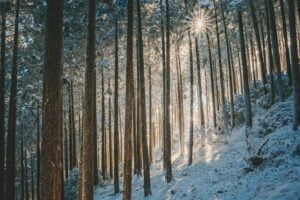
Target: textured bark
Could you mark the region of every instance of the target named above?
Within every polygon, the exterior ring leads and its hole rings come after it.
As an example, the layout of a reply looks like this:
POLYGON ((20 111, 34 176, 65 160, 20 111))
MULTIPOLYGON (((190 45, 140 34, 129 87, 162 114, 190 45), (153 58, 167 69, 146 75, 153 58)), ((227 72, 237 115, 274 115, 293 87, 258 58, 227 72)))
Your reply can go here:
POLYGON ((64 151, 64 156, 63 154, 64 160, 64 175, 65 179, 68 179, 69 175, 69 162, 68 145, 68 135, 66 119, 67 119, 64 113, 63 118, 64 116, 63 128, 64 132, 63 130, 63 135, 64 151))
POLYGON ((29 180, 28 176, 29 178, 28 169, 28 164, 27 155, 27 151, 25 148, 24 162, 25 168, 24 172, 25 170, 25 200, 29 200, 29 185, 28 178, 29 180))
POLYGON ((148 72, 149 88, 149 163, 151 164, 153 159, 152 156, 153 143, 154 139, 154 134, 152 122, 152 81, 151 66, 148 67, 149 74, 148 72))
POLYGON ((23 131, 21 131, 21 142, 20 146, 21 162, 21 200, 24 200, 25 188, 25 179, 24 164, 24 142, 23 131))
POLYGON ((72 127, 72 144, 73 142, 72 148, 73 146, 72 151, 73 158, 72 161, 73 159, 72 165, 72 169, 76 167, 77 160, 76 149, 77 145, 76 147, 76 134, 75 121, 74 104, 74 86, 73 81, 72 79, 70 84, 71 90, 71 111, 72 127))
POLYGON ((4 191, 5 185, 5 181, 4 183, 5 177, 5 170, 4 166, 5 160, 5 147, 4 149, 5 143, 5 92, 5 87, 6 67, 5 49, 6 47, 6 12, 5 5, 2 4, 1 16, 2 20, 1 25, 1 50, 0 81, 0 199, 4 199, 5 197, 5 189, 4 191))
POLYGON ((285 13, 285 9, 283 0, 279 0, 281 13, 282 25, 282 30, 284 42, 284 47, 286 63, 288 78, 289 76, 289 85, 292 85, 292 75, 291 66, 290 55, 288 43, 287 33, 287 29, 285 13))
POLYGON ((118 104, 119 86, 118 82, 119 76, 119 67, 118 54, 119 50, 118 43, 118 16, 116 13, 115 28, 115 74, 114 97, 114 188, 115 194, 119 193, 119 153, 118 155, 119 149, 119 133, 118 128, 119 130, 118 124, 119 126, 118 119, 118 109, 119 105, 118 104))
POLYGON ((282 79, 281 75, 280 56, 278 44, 277 30, 276 27, 276 20, 274 10, 273 0, 267 0, 268 2, 269 16, 270 24, 270 28, 272 44, 272 49, 274 61, 275 61, 274 64, 277 71, 278 87, 280 101, 284 101, 284 96, 282 79))
POLYGON ((243 71, 243 80, 244 92, 245 110, 246 126, 248 127, 252 127, 252 118, 251 107, 250 92, 248 80, 248 74, 246 57, 245 46, 244 33, 243 26, 242 13, 239 11, 237 12, 238 18, 239 33, 240 39, 240 44, 241 56, 243 71))
POLYGON ((140 80, 139 85, 140 83, 141 107, 141 127, 142 151, 143 159, 144 191, 144 196, 146 197, 151 194, 150 169, 149 166, 148 141, 147 143, 147 129, 146 108, 146 103, 145 84, 144 59, 142 29, 141 9, 140 0, 137 0, 137 6, 138 28, 138 47, 139 57, 140 67, 139 65, 140 71, 139 69, 140 75, 140 80))
POLYGON ((43 133, 42 144, 42 150, 41 159, 42 163, 41 176, 41 183, 42 187, 41 196, 42 200, 56 200, 61 199, 63 191, 62 188, 63 183, 62 182, 61 172, 62 168, 62 143, 61 139, 62 133, 62 78, 62 57, 63 35, 63 1, 61 0, 49 1, 47 12, 46 35, 46 46, 44 71, 43 88, 43 109, 42 120, 43 124, 42 129, 43 133))
POLYGON ((34 166, 33 157, 31 154, 31 199, 34 200, 35 200, 35 193, 34 178, 34 166))
POLYGON ((134 90, 133 85, 133 80, 134 82, 133 75, 133 33, 133 0, 128 0, 127 10, 128 14, 127 19, 127 55, 126 78, 126 97, 125 120, 125 139, 124 143, 125 149, 124 156, 124 173, 123 200, 131 200, 131 183, 132 161, 132 124, 133 117, 132 112, 133 90, 134 90))
POLYGON ((82 167, 82 176, 81 188, 81 196, 79 196, 79 199, 84 200, 88 200, 93 199, 93 195, 94 171, 94 151, 93 147, 94 143, 94 125, 95 121, 93 113, 95 108, 94 102, 94 90, 95 84, 94 80, 95 72, 95 26, 96 4, 96 0, 88 0, 88 26, 87 39, 86 60, 85 83, 84 98, 83 121, 83 134, 82 167))
POLYGON ((94 147, 93 145, 94 153, 94 185, 97 185, 99 183, 98 170, 98 143, 97 120, 97 93, 96 95, 97 87, 97 83, 96 70, 95 68, 94 83, 94 108, 93 112, 94 118, 94 147))
POLYGON ((171 183, 172 177, 171 154, 171 150, 170 131, 170 17, 169 4, 169 0, 166 0, 165 5, 166 3, 166 62, 165 67, 166 65, 166 71, 165 69, 166 74, 165 81, 166 81, 165 88, 166 86, 165 107, 165 142, 165 152, 164 150, 166 160, 165 164, 166 170, 166 181, 171 183))
POLYGON ((20 1, 18 0, 16 2, 15 25, 14 30, 15 28, 14 39, 13 52, 13 56, 11 76, 11 85, 10 92, 9 109, 8 120, 7 143, 7 147, 6 174, 6 199, 15 199, 15 180, 16 174, 15 151, 15 146, 16 124, 16 115, 17 93, 17 80, 18 58, 18 53, 19 21, 19 7, 20 1))
POLYGON ((294 0, 288 0, 289 14, 290 29, 291 48, 291 59, 293 74, 293 80, 294 100, 294 112, 293 129, 296 130, 300 124, 300 78, 298 62, 298 57, 297 40, 296 21, 294 4, 294 0))

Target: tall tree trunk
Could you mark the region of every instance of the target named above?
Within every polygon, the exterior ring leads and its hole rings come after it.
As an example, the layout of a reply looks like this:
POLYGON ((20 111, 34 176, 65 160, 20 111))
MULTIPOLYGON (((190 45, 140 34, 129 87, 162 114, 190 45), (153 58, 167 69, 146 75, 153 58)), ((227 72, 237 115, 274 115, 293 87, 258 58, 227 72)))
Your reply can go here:
POLYGON ((6 199, 15 199, 15 179, 16 175, 15 156, 15 146, 16 124, 16 115, 17 93, 17 80, 18 58, 18 54, 19 24, 19 8, 20 0, 17 0, 16 3, 15 26, 13 53, 12 69, 11 74, 11 84, 10 93, 9 108, 8 121, 7 142, 7 146, 6 175, 6 199))
POLYGON ((34 182, 34 166, 33 157, 31 154, 31 199, 34 200, 35 199, 35 195, 34 182))
MULTIPOLYGON (((289 79, 288 85, 292 85, 292 78, 291 65, 289 49, 288 45, 287 30, 286 20, 285 13, 285 9, 283 0, 279 0, 281 13, 282 23, 282 29, 284 41, 284 47, 286 60, 287 68, 287 72, 289 79)), ((297 43, 297 40, 296 41, 297 43)))
POLYGON ((231 120, 231 127, 234 127, 234 100, 233 93, 235 89, 233 87, 233 83, 235 83, 235 78, 233 78, 234 72, 232 72, 233 70, 233 63, 231 47, 229 42, 227 29, 227 25, 225 19, 224 9, 223 4, 223 0, 221 2, 221 7, 222 19, 224 28, 226 44, 227 51, 228 69, 229 80, 230 98, 230 102, 231 120))
MULTIPOLYGON (((266 69, 265 64, 263 58, 263 54, 261 42, 260 37, 258 24, 257 17, 255 11, 255 6, 253 0, 248 0, 248 3, 250 8, 250 12, 252 17, 252 21, 254 29, 256 39, 258 50, 259 56, 260 68, 261 74, 261 78, 265 87, 266 84, 267 84, 266 75, 266 69)), ((266 88, 264 87, 265 93, 267 92, 266 88)))
POLYGON ((5 177, 5 170, 4 166, 5 160, 5 109, 5 87, 6 67, 5 53, 6 45, 6 7, 2 2, 3 9, 1 13, 2 22, 1 25, 1 54, 0 85, 0 136, 0 199, 4 199, 5 197, 5 181, 4 183, 5 177))
POLYGON ((216 113, 215 92, 214 84, 213 71, 213 67, 211 51, 210 39, 208 33, 206 34, 208 47, 209 61, 210 78, 211 88, 212 107, 213 111, 212 109, 213 115, 213 127, 216 128, 216 113))
POLYGON ((64 140, 63 138, 64 142, 64 156, 63 154, 64 160, 64 169, 65 179, 68 179, 69 175, 69 162, 68 145, 68 139, 67 122, 66 123, 67 118, 65 114, 63 115, 64 119, 63 126, 64 131, 63 134, 64 140))
POLYGON ((73 145, 72 152, 73 158, 72 169, 76 167, 77 160, 76 149, 76 134, 75 121, 74 104, 74 93, 73 88, 74 90, 73 78, 71 81, 71 112, 72 116, 71 114, 72 122, 72 128, 73 132, 72 133, 72 141, 73 145))
POLYGON ((68 151, 69 157, 69 171, 71 172, 73 168, 73 150, 72 152, 73 146, 73 134, 72 117, 72 108, 71 91, 71 85, 69 81, 67 79, 68 87, 68 122, 69 138, 69 147, 68 151))
POLYGON ((106 177, 107 161, 106 144, 106 135, 105 118, 105 99, 104 82, 104 70, 102 67, 101 71, 102 89, 101 96, 102 94, 102 102, 101 100, 102 106, 102 119, 101 117, 102 123, 102 146, 101 150, 102 154, 102 160, 101 164, 102 176, 104 180, 106 177))
MULTIPOLYGON (((112 134, 111 119, 111 94, 109 94, 109 159, 110 171, 109 169, 110 178, 114 177, 113 176, 113 171, 112 156, 113 158, 112 151, 112 134)), ((109 81, 109 92, 111 92, 110 82, 110 78, 109 81)))
MULTIPOLYGON (((220 40, 218 24, 217 8, 216 5, 215 0, 213 1, 214 3, 215 16, 216 30, 217 37, 218 55, 218 60, 220 80, 221 96, 222 109, 224 126, 225 130, 225 136, 226 136, 228 129, 228 119, 227 106, 225 102, 225 96, 224 79, 222 61, 221 49, 220 44, 220 40)), ((231 94, 232 92, 232 84, 230 88, 231 94)), ((228 60, 230 60, 230 57, 228 57, 228 60)), ((229 69, 230 67, 230 62, 229 64, 229 69)), ((228 72, 231 73, 231 72, 232 71, 228 72)))
POLYGON ((40 108, 39 103, 38 101, 37 110, 37 145, 36 149, 37 155, 37 162, 36 160, 37 164, 36 163, 37 167, 36 171, 37 175, 37 184, 36 186, 37 190, 36 188, 37 192, 36 190, 37 196, 37 200, 40 200, 40 172, 41 174, 40 169, 40 108))
POLYGON ((197 68, 198 85, 199 95, 199 104, 200 120, 200 125, 203 126, 204 124, 204 115, 203 108, 202 91, 202 84, 200 64, 199 46, 199 42, 197 36, 195 39, 195 48, 197 68))
POLYGON ((25 190, 24 192, 25 186, 25 179, 24 164, 24 142, 23 131, 21 131, 21 143, 20 147, 21 161, 21 200, 24 200, 24 198, 25 190))
POLYGON ((166 180, 168 183, 171 182, 172 178, 171 154, 171 150, 170 131, 170 17, 169 4, 169 0, 166 0, 165 5, 166 3, 166 62, 165 64, 166 68, 165 73, 166 71, 165 81, 166 81, 165 85, 166 89, 165 104, 165 141, 164 139, 165 145, 165 152, 164 150, 166 160, 165 164, 166 170, 166 180))
POLYGON ((146 197, 151 194, 150 172, 149 163, 148 145, 147 142, 147 125, 146 114, 145 85, 144 63, 143 43, 141 15, 140 0, 137 0, 137 6, 138 28, 138 43, 139 61, 140 67, 139 65, 140 71, 139 69, 140 75, 140 83, 141 107, 141 122, 142 150, 143 156, 144 188, 144 196, 146 197))
POLYGON ((93 147, 94 143, 94 127, 95 119, 93 114, 95 107, 94 93, 95 89, 95 80, 94 82, 95 74, 95 57, 96 59, 95 50, 95 27, 96 5, 96 0, 88 0, 88 22, 86 58, 85 84, 84 95, 83 123, 83 137, 82 164, 82 177, 81 188, 79 188, 81 196, 77 199, 86 200, 93 199, 93 195, 94 171, 94 151, 93 147))
POLYGON ((131 200, 131 183, 132 161, 132 134, 132 123, 133 117, 132 112, 133 90, 134 90, 133 85, 134 80, 133 77, 133 45, 132 47, 133 41, 133 0, 128 0, 127 10, 128 14, 127 19, 127 55, 126 78, 126 97, 125 120, 125 140, 124 144, 125 148, 124 157, 125 155, 124 162, 124 187, 123 200, 131 200))
POLYGON ((269 16, 268 9, 268 4, 266 0, 264 1, 265 5, 266 16, 267 28, 267 38, 268 56, 268 62, 270 81, 270 88, 271 92, 270 95, 270 101, 271 105, 273 105, 275 100, 275 91, 273 75, 273 59, 271 42, 270 33, 271 35, 270 30, 269 16))
POLYGON ((294 0, 288 0, 289 14, 290 29, 291 49, 291 59, 293 74, 293 80, 294 100, 294 111, 293 130, 294 128, 295 132, 300 124, 300 79, 299 68, 298 59, 297 42, 297 38, 296 33, 297 35, 296 26, 296 21, 294 4, 294 0))
POLYGON ((97 77, 96 70, 95 68, 94 83, 94 108, 93 112, 94 118, 94 144, 93 148, 94 154, 94 185, 97 185, 99 183, 98 170, 98 137, 97 120, 97 77))
POLYGON ((280 56, 279 52, 278 41, 276 25, 276 20, 274 10, 273 0, 266 0, 268 1, 269 15, 270 24, 270 28, 272 43, 272 49, 274 57, 273 57, 275 62, 273 64, 275 65, 277 72, 278 85, 279 95, 280 101, 284 101, 284 96, 282 79, 281 75, 280 56))
POLYGON ((118 54, 119 50, 118 37, 118 13, 116 13, 115 20, 115 75, 114 94, 114 188, 115 194, 119 193, 119 153, 118 155, 119 149, 119 137, 118 116, 119 114, 118 109, 119 105, 118 104, 119 86, 118 82, 119 76, 118 66, 119 68, 118 54))
POLYGON ((243 80, 244 92, 245 110, 246 126, 248 127, 252 127, 252 119, 250 94, 250 91, 248 81, 248 74, 246 57, 245 48, 244 32, 243 27, 243 23, 241 10, 237 12, 238 16, 238 21, 239 29, 240 41, 241 53, 243 72, 243 80))
POLYGON ((152 123, 152 79, 151 68, 150 64, 148 68, 149 72, 148 74, 149 86, 149 161, 150 165, 152 162, 153 157, 152 159, 153 142, 154 134, 152 123))
POLYGON ((25 166, 25 199, 28 200, 29 200, 29 184, 28 180, 29 178, 28 169, 27 154, 27 150, 25 149, 24 161, 25 163, 24 162, 25 166))

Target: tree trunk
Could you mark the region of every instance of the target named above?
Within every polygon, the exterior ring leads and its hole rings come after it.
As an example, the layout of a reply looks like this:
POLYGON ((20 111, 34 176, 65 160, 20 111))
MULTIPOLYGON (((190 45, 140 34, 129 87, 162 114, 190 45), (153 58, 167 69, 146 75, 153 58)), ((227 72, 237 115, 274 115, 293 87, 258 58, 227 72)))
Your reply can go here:
POLYGON ((273 0, 266 0, 268 1, 269 15, 270 24, 270 28, 272 43, 272 49, 274 57, 273 57, 275 62, 273 64, 275 65, 277 72, 278 85, 279 95, 280 101, 284 101, 284 97, 283 86, 281 75, 280 56, 279 52, 278 41, 276 25, 276 20, 274 10, 273 0))
POLYGON ((139 65, 140 71, 139 69, 140 75, 140 83, 141 107, 141 122, 142 150, 143 156, 144 188, 144 196, 146 197, 151 194, 150 172, 149 165, 149 160, 147 136, 147 125, 146 114, 145 85, 144 64, 143 44, 141 15, 140 0, 137 0, 137 6, 138 28, 138 43, 139 61, 140 67, 139 65))
POLYGON ((33 158, 31 154, 31 199, 34 200, 35 199, 35 195, 34 182, 34 167, 33 158))
POLYGON ((150 64, 148 68, 149 72, 148 74, 149 86, 149 161, 150 165, 152 162, 153 157, 152 159, 153 142, 153 138, 154 134, 152 123, 152 80, 151 67, 150 64))
POLYGON ((99 182, 98 171, 98 138, 97 121, 97 77, 96 70, 95 68, 94 83, 94 108, 93 112, 94 118, 94 147, 93 145, 94 153, 94 183, 95 187, 99 182))
MULTIPOLYGON (((112 134, 111 119, 111 94, 109 94, 109 159, 110 171, 109 169, 110 178, 114 177, 113 176, 112 155, 113 157, 112 152, 112 134)), ((110 82, 110 78, 109 81, 109 91, 111 92, 110 82)))
POLYGON ((296 21, 294 4, 294 0, 288 0, 289 14, 290 29, 291 49, 291 59, 293 74, 293 80, 294 100, 294 111, 293 130, 294 128, 295 132, 300 124, 300 76, 299 71, 297 43, 297 38, 296 33, 297 35, 296 26, 296 21))
POLYGON ((24 162, 25 166, 25 199, 28 200, 29 200, 29 185, 28 178, 29 180, 28 176, 29 178, 28 169, 27 155, 27 151, 25 148, 25 153, 24 160, 25 164, 24 162))
POLYGON ((107 161, 106 144, 106 135, 105 118, 105 102, 104 81, 104 70, 102 67, 101 71, 102 89, 102 102, 101 100, 102 106, 102 140, 102 160, 101 164, 102 166, 101 168, 102 172, 102 176, 104 180, 106 177, 107 161))
POLYGON ((206 34, 208 47, 209 60, 209 64, 210 68, 209 67, 210 72, 210 76, 211 90, 212 105, 213 119, 213 127, 216 128, 216 112, 215 97, 215 93, 213 73, 213 67, 211 51, 210 39, 208 33, 206 34))
POLYGON ((36 169, 37 176, 35 177, 37 177, 36 194, 37 192, 37 200, 40 200, 40 112, 39 114, 40 110, 39 102, 38 101, 37 110, 37 145, 36 149, 37 155, 37 171, 36 169))
POLYGON ((4 199, 5 195, 5 191, 4 186, 5 188, 5 181, 4 183, 5 177, 5 170, 4 166, 5 160, 5 109, 5 87, 6 67, 5 53, 6 45, 6 12, 5 8, 4 8, 1 13, 2 22, 1 25, 1 54, 0 85, 0 136, 0 199, 4 199))
MULTIPOLYGON (((282 23, 282 29, 284 41, 284 47, 287 67, 287 72, 289 79, 288 85, 292 85, 292 78, 291 65, 289 49, 288 42, 287 33, 287 29, 285 13, 285 9, 283 0, 279 0, 281 13, 282 23)), ((296 41, 297 43, 297 40, 296 41)))
POLYGON ((127 55, 126 78, 126 93, 125 128, 125 140, 124 144, 125 148, 124 159, 124 187, 123 200, 131 200, 131 182, 132 162, 132 143, 131 139, 132 135, 132 123, 133 117, 132 112, 133 90, 133 80, 134 82, 133 75, 133 45, 132 47, 133 41, 133 0, 128 0, 127 10, 128 14, 127 19, 127 55))
POLYGON ((94 82, 95 74, 95 57, 96 59, 95 50, 95 27, 96 5, 96 0, 88 0, 88 25, 87 38, 86 61, 85 81, 84 98, 83 121, 83 133, 82 168, 82 178, 81 186, 81 190, 79 198, 81 200, 86 200, 93 199, 93 195, 94 171, 94 151, 93 147, 94 143, 94 127, 95 119, 93 114, 95 107, 94 93, 95 89, 95 80, 94 82))
POLYGON ((248 74, 246 57, 245 46, 244 34, 242 17, 242 13, 239 11, 237 12, 238 16, 238 21, 239 29, 240 41, 241 53, 243 72, 243 80, 244 92, 245 110, 246 126, 248 127, 252 127, 252 119, 250 94, 250 91, 248 81, 248 74))
POLYGON ((260 68, 261 74, 261 78, 263 82, 264 86, 265 94, 267 91, 265 85, 267 84, 266 75, 266 69, 265 64, 263 58, 263 53, 262 48, 259 31, 257 17, 256 18, 255 8, 253 0, 248 0, 248 2, 250 9, 250 13, 251 13, 254 30, 257 44, 259 56, 260 68))
POLYGON ((15 199, 15 179, 16 175, 15 156, 15 145, 16 123, 16 115, 17 93, 17 80, 18 58, 18 54, 19 24, 19 8, 20 0, 16 0, 16 4, 15 27, 13 52, 13 56, 11 76, 11 84, 10 93, 9 108, 8 119, 7 142, 7 146, 6 175, 6 199, 15 199))
POLYGON ((25 190, 24 192, 25 186, 25 180, 24 165, 24 142, 23 131, 21 131, 21 144, 20 148, 21 160, 21 200, 24 200, 24 198, 25 190))
POLYGON ((116 13, 115 26, 115 71, 114 100, 114 188, 115 194, 119 193, 119 153, 118 155, 119 149, 119 133, 118 128, 119 130, 118 123, 118 114, 119 116, 118 107, 119 107, 118 102, 118 94, 119 96, 118 89, 119 73, 118 69, 119 65, 118 56, 119 49, 118 45, 118 13, 116 13))

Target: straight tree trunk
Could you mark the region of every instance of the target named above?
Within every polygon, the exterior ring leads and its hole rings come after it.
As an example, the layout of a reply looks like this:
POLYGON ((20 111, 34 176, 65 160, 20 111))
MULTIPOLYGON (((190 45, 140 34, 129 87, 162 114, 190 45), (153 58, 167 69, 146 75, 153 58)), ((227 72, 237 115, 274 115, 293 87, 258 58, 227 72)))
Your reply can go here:
POLYGON ((27 151, 25 148, 25 153, 24 160, 25 164, 24 162, 25 166, 25 199, 28 200, 29 200, 29 185, 28 178, 29 180, 28 176, 29 178, 28 169, 27 155, 27 151))
POLYGON ((40 169, 40 108, 39 103, 38 101, 37 110, 37 145, 36 149, 37 155, 37 162, 36 160, 37 164, 36 163, 37 167, 36 171, 37 175, 37 184, 36 186, 37 190, 36 188, 37 196, 37 200, 40 200, 40 172, 41 174, 40 169))
MULTIPOLYGON (((113 171, 112 156, 113 158, 112 151, 112 134, 111 119, 111 94, 109 94, 109 159, 110 171, 109 169, 110 178, 114 177, 113 176, 113 171)), ((109 91, 111 91, 110 82, 110 78, 109 81, 109 91)))
POLYGON ((5 197, 5 170, 4 166, 5 160, 5 109, 5 87, 6 67, 5 51, 6 47, 6 7, 2 2, 1 19, 2 17, 1 28, 1 63, 0 68, 1 66, 0 73, 0 124, 0 199, 4 199, 5 197))
POLYGON ((300 80, 299 67, 298 60, 297 41, 296 21, 294 4, 294 0, 288 0, 289 14, 290 29, 291 51, 291 59, 293 74, 293 80, 294 100, 294 111, 293 130, 294 128, 295 132, 300 124, 300 80))
POLYGON ((273 61, 272 48, 271 44, 270 31, 269 15, 268 10, 268 4, 266 0, 264 1, 265 5, 266 16, 267 28, 267 40, 268 54, 268 58, 269 64, 268 62, 269 67, 270 85, 270 91, 271 89, 270 97, 270 101, 271 105, 273 105, 275 101, 275 91, 273 75, 273 68, 274 70, 273 61))
POLYGON ((75 121, 74 104, 74 87, 73 78, 71 81, 71 112, 72 116, 71 114, 72 122, 72 131, 73 129, 72 136, 72 141, 73 145, 72 152, 73 158, 72 169, 76 167, 77 160, 76 149, 76 134, 75 121))
POLYGON ((34 182, 34 165, 33 158, 31 155, 31 199, 34 200, 35 199, 35 195, 34 182))
POLYGON ((98 170, 98 140, 97 123, 97 77, 96 70, 95 68, 94 83, 94 108, 93 112, 94 118, 94 147, 93 145, 94 153, 94 185, 97 185, 99 183, 98 170))
POLYGON ((148 72, 149 88, 149 163, 151 164, 153 162, 152 153, 153 147, 153 143, 154 133, 152 123, 152 81, 151 66, 148 67, 149 73, 148 72))
MULTIPOLYGON (((285 13, 285 9, 283 0, 279 0, 281 13, 282 23, 282 29, 284 41, 284 47, 286 60, 287 68, 287 72, 289 79, 288 85, 292 85, 292 76, 291 67, 290 54, 288 45, 287 30, 286 20, 285 13)), ((296 41, 297 43, 297 40, 296 41)))
POLYGON ((96 0, 88 0, 88 17, 87 38, 86 61, 85 81, 84 98, 83 121, 83 138, 82 163, 82 167, 81 188, 79 188, 81 196, 77 199, 84 200, 88 200, 93 199, 93 195, 94 171, 94 151, 93 147, 94 143, 94 127, 95 119, 93 114, 95 107, 94 93, 95 89, 95 80, 94 82, 95 74, 95 57, 96 59, 95 50, 95 28, 96 6, 96 0))
POLYGON ((119 75, 118 66, 119 68, 118 54, 119 50, 118 37, 118 13, 116 13, 115 26, 115 71, 114 98, 114 190, 115 194, 119 193, 120 192, 119 187, 119 133, 118 128, 119 130, 118 123, 118 114, 119 116, 118 107, 119 107, 118 102, 118 98, 119 92, 118 94, 119 88, 118 83, 119 75))
POLYGON ((197 36, 195 39, 195 50, 196 54, 197 68, 198 83, 199 97, 199 104, 200 120, 200 125, 203 126, 204 124, 204 113, 203 108, 202 91, 202 85, 200 64, 199 46, 199 42, 197 36))
MULTIPOLYGON (((222 61, 222 57, 220 44, 220 40, 218 24, 217 8, 216 5, 215 0, 213 1, 214 3, 215 16, 216 30, 217 37, 218 55, 218 60, 220 80, 221 96, 222 109, 224 126, 225 130, 225 137, 228 131, 228 121, 227 106, 225 102, 225 96, 224 79, 222 61)), ((232 94, 232 84, 230 89, 231 91, 232 94)), ((228 60, 230 59, 228 56, 228 60)), ((229 63, 229 67, 230 69, 230 65, 229 63)), ((231 72, 232 71, 228 72, 231 73, 231 72)))
POLYGON ((13 56, 11 76, 11 85, 10 92, 9 109, 8 120, 7 143, 7 147, 6 174, 6 199, 15 199, 15 179, 16 175, 15 156, 15 146, 16 124, 16 115, 17 93, 17 80, 18 58, 18 54, 19 24, 19 8, 20 0, 17 0, 16 2, 15 25, 14 30, 15 28, 14 39, 13 52, 13 56))
POLYGON ((132 123, 133 117, 132 112, 133 90, 134 90, 133 85, 134 80, 133 77, 133 20, 133 0, 128 0, 127 9, 127 55, 126 78, 126 97, 125 120, 125 140, 124 144, 125 148, 124 156, 124 183, 123 200, 131 200, 131 190, 132 156, 132 123))
POLYGON ((68 179, 69 175, 69 162, 68 145, 68 136, 67 125, 66 120, 67 118, 64 114, 64 119, 63 126, 64 130, 63 134, 64 140, 64 169, 65 179, 68 179))
POLYGON ((140 71, 139 69, 140 75, 140 80, 139 85, 140 83, 141 107, 141 122, 142 150, 143 156, 144 188, 144 196, 146 197, 151 194, 150 170, 149 165, 149 160, 147 136, 147 125, 146 114, 145 85, 144 65, 144 61, 143 44, 141 15, 140 0, 137 0, 137 7, 138 29, 138 43, 139 61, 140 67, 139 65, 140 71))
POLYGON ((21 161, 21 200, 24 200, 25 188, 25 179, 24 164, 24 142, 23 131, 21 131, 21 143, 20 147, 21 161))
MULTIPOLYGON (((248 3, 250 8, 250 12, 252 17, 252 21, 254 29, 256 39, 258 50, 259 56, 260 68, 261 74, 261 78, 263 82, 264 86, 267 84, 266 75, 266 69, 265 64, 263 58, 263 53, 262 48, 259 31, 258 23, 256 14, 255 10, 255 6, 253 0, 248 0, 248 3)), ((265 91, 265 93, 267 92, 266 88, 264 87, 265 91)))
POLYGON ((209 60, 209 64, 210 68, 209 67, 210 72, 210 76, 211 90, 212 105, 213 119, 213 127, 216 128, 216 112, 215 93, 213 74, 213 67, 211 51, 210 39, 208 33, 206 34, 208 47, 209 60))
POLYGON ((102 166, 101 168, 102 172, 102 176, 104 180, 106 177, 107 161, 106 144, 106 136, 105 119, 105 100, 104 83, 104 70, 102 67, 101 71, 102 89, 101 95, 102 93, 102 102, 101 100, 102 106, 102 152, 102 160, 101 164, 102 166))
POLYGON ((272 50, 274 57, 273 57, 275 62, 272 64, 274 64, 277 71, 278 86, 279 94, 280 101, 284 101, 283 85, 282 80, 281 74, 280 57, 278 43, 277 31, 276 26, 276 20, 274 11, 274 7, 273 0, 267 0, 268 2, 269 13, 270 27, 271 36, 272 44, 272 50))
POLYGON ((172 178, 171 154, 170 127, 170 17, 169 4, 169 0, 165 0, 166 8, 166 62, 165 64, 166 68, 165 73, 166 71, 165 78, 166 81, 165 85, 166 89, 165 104, 165 141, 164 139, 165 145, 165 152, 164 150, 166 160, 165 164, 166 172, 166 180, 168 183, 171 182, 172 178))
POLYGON ((244 32, 243 27, 243 23, 241 10, 237 12, 238 16, 238 21, 240 40, 241 53, 243 72, 243 80, 244 92, 245 110, 246 126, 248 127, 252 127, 252 117, 251 108, 250 91, 248 81, 248 74, 246 57, 245 48, 244 32))

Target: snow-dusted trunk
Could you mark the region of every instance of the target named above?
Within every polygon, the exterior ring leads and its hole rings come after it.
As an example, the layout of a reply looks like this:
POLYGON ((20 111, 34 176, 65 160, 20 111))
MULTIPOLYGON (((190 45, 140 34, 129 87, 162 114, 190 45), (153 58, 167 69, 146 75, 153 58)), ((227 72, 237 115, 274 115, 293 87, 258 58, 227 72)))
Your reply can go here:
POLYGON ((293 79, 294 99, 294 114, 293 129, 296 130, 300 124, 300 79, 299 68, 298 59, 297 40, 296 21, 294 4, 294 0, 288 0, 289 14, 290 29, 291 51, 291 59, 293 74, 293 79))
POLYGON ((241 57, 243 70, 243 78, 244 94, 245 110, 246 126, 248 127, 252 127, 252 119, 250 94, 248 79, 247 61, 246 59, 245 44, 244 35, 243 24, 242 15, 241 11, 237 11, 238 19, 239 33, 240 39, 240 43, 241 57))
MULTIPOLYGON (((108 132, 109 136, 109 174, 111 179, 113 176, 113 171, 112 156, 113 158, 112 151, 112 129, 111 120, 112 122, 111 115, 111 95, 109 92, 109 134, 108 132)), ((109 88, 108 88, 110 93, 111 91, 110 82, 110 78, 109 80, 109 88)))
POLYGON ((102 109, 102 119, 101 117, 102 123, 101 127, 102 129, 102 137, 101 135, 102 140, 101 153, 102 157, 101 162, 101 170, 103 179, 106 179, 107 161, 107 156, 106 141, 107 143, 106 134, 105 117, 106 112, 105 107, 105 91, 104 86, 105 88, 104 81, 104 70, 102 67, 101 72, 101 92, 102 100, 101 102, 102 106, 101 111, 102 109))
POLYGON ((199 38, 195 37, 195 46, 197 69, 198 84, 199 98, 199 105, 200 121, 200 125, 203 126, 204 126, 204 114, 203 107, 202 90, 202 85, 201 72, 200 63, 199 46, 198 39, 199 38))

